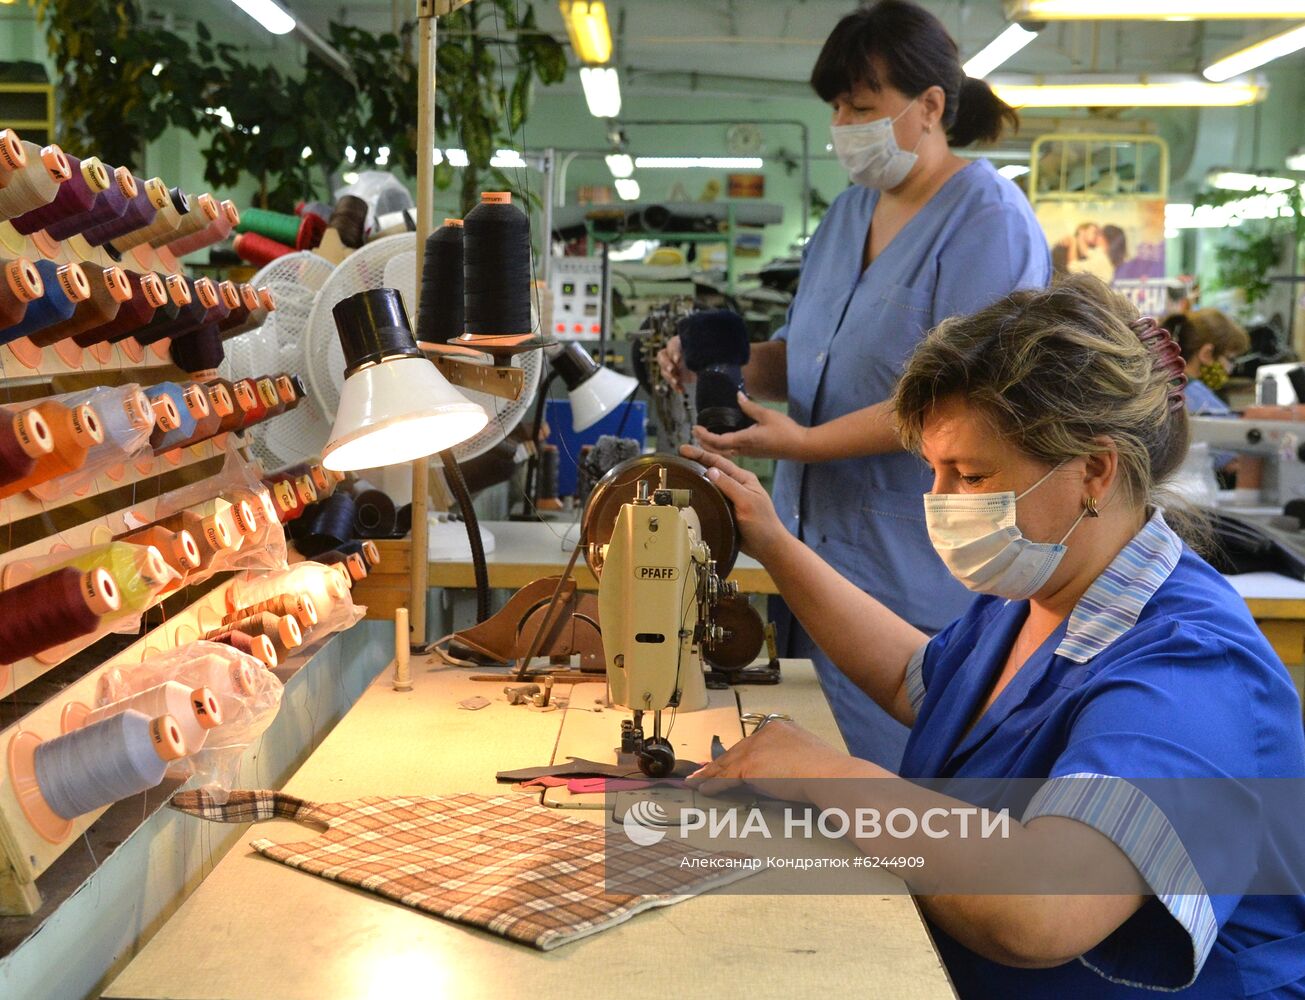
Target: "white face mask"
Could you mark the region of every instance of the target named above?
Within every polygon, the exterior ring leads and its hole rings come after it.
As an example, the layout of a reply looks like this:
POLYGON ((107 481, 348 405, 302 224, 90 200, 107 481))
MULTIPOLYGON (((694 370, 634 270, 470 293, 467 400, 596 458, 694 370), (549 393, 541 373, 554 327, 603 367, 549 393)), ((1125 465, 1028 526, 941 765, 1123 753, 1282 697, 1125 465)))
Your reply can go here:
POLYGON ((895 118, 885 117, 865 124, 831 125, 832 144, 837 157, 853 182, 871 189, 891 190, 903 182, 918 159, 917 152, 899 149, 892 125, 916 102, 912 100, 895 118))
POLYGON ((1039 486, 1057 470, 1058 466, 1018 496, 1012 492, 981 494, 924 494, 926 524, 931 542, 953 576, 970 590, 1016 600, 1029 598, 1043 587, 1057 568, 1066 550, 1065 542, 1088 511, 1082 512, 1059 543, 1036 543, 1025 538, 1016 523, 1016 503, 1039 486))

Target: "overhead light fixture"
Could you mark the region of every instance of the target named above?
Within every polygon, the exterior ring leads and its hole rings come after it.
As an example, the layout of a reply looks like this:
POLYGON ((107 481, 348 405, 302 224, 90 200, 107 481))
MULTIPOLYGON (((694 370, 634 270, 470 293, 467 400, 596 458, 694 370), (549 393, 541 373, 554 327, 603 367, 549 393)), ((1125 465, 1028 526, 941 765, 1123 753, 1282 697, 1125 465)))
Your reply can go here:
POLYGON ((580 76, 585 97, 590 113, 597 118, 610 119, 618 116, 621 109, 621 98, 618 74, 616 68, 587 66, 580 69, 580 76))
POLYGON ((1305 18, 1305 0, 1247 0, 1243 3, 1231 3, 1226 0, 1006 0, 1007 19, 1025 21, 1070 20, 1220 20, 1285 19, 1305 18))
POLYGON ((1009 164, 999 168, 997 172, 1002 176, 1012 180, 1018 177, 1026 175, 1030 173, 1030 167, 1022 164, 1009 164))
POLYGON ((1299 25, 1290 30, 1272 35, 1220 58, 1203 70, 1203 77, 1214 82, 1223 82, 1267 63, 1305 48, 1305 25, 1299 25))
POLYGON ((489 422, 485 410, 460 394, 417 347, 399 292, 391 287, 358 292, 337 303, 332 311, 345 357, 345 379, 330 438, 322 453, 322 465, 333 471, 347 471, 404 463, 448 449, 477 434, 489 422))
POLYGON ((453 167, 465 167, 469 165, 469 159, 465 150, 457 148, 450 148, 444 151, 449 164, 453 167))
POLYGON ((523 168, 527 166, 520 152, 508 149, 497 149, 489 164, 493 167, 501 169, 508 169, 523 168))
POLYGON ((551 364, 566 386, 571 405, 573 431, 580 432, 586 430, 616 408, 636 391, 639 383, 636 379, 599 365, 579 343, 570 341, 545 349, 550 355, 551 364))
POLYGON ((618 194, 622 200, 629 201, 638 201, 641 192, 639 182, 632 178, 617 178, 614 182, 618 194))
POLYGON ((1301 171, 1305 172, 1305 149, 1298 149, 1286 158, 1285 164, 1288 169, 1296 171, 1301 171))
POLYGON ((270 33, 279 35, 288 33, 296 28, 296 21, 293 16, 273 0, 231 0, 235 5, 255 20, 270 33))
POLYGON ((630 155, 623 153, 612 153, 605 157, 606 163, 613 177, 618 179, 631 177, 634 170, 634 161, 630 155))
POLYGON ((1037 36, 1037 31, 1028 29, 1017 23, 1012 23, 992 41, 964 64, 962 68, 966 76, 981 79, 1003 64, 1021 50, 1037 36))
POLYGON ((761 169, 764 161, 759 157, 679 157, 669 156, 667 157, 636 157, 635 166, 640 169, 677 169, 700 168, 729 169, 761 169))
POLYGON ((612 53, 612 40, 604 3, 599 0, 562 0, 561 9, 573 49, 581 62, 588 64, 600 64, 608 62, 612 53))
POLYGON ((1096 77, 1056 77, 1054 82, 1044 82, 1039 78, 1005 78, 989 81, 998 96, 1016 108, 1113 107, 1235 107, 1256 103, 1266 96, 1267 88, 1259 79, 1224 83, 1211 83, 1194 77, 1168 76, 1142 78, 1096 77))
POLYGON ((1299 182, 1291 178, 1276 176, 1230 171, 1216 171, 1207 176, 1207 183, 1216 189, 1247 192, 1276 193, 1296 187, 1299 182))

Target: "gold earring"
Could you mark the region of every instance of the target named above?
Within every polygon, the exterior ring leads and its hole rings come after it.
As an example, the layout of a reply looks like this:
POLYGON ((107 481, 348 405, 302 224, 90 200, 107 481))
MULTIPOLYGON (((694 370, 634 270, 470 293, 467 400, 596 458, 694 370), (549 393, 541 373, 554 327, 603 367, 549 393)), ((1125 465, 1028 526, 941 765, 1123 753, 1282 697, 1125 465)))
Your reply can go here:
POLYGON ((1099 516, 1098 502, 1096 497, 1089 496, 1083 499, 1083 505, 1087 517, 1095 518, 1099 516))

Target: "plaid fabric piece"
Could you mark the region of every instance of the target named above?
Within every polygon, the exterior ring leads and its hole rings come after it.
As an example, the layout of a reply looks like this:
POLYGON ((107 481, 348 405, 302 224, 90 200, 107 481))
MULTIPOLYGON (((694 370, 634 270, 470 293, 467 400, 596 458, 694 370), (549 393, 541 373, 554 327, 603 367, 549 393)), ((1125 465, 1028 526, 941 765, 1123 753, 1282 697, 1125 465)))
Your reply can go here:
POLYGON ((242 824, 279 817, 322 827, 325 832, 312 842, 281 844, 258 838, 250 845, 261 854, 295 868, 362 889, 426 913, 468 924, 545 951, 612 927, 643 910, 672 904, 754 873, 751 869, 683 867, 680 860, 693 850, 683 845, 636 846, 617 830, 568 816, 518 795, 494 796, 466 794, 437 798, 367 798, 341 803, 315 803, 274 791, 232 791, 226 804, 219 804, 201 790, 177 793, 172 808, 210 820, 242 824), (608 869, 659 891, 640 894, 604 894, 602 885, 608 869))

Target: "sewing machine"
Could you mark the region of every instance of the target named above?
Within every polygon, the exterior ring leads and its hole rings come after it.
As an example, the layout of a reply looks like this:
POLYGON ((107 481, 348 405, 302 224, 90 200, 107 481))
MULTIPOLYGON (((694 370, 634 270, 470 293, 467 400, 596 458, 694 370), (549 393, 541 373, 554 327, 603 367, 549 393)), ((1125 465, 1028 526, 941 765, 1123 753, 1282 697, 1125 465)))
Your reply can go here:
POLYGON ((1287 501, 1305 496, 1305 418, 1305 407, 1256 407, 1251 411, 1255 416, 1232 417, 1190 417, 1191 441, 1207 443, 1212 451, 1230 451, 1262 460, 1262 471, 1257 478, 1250 463, 1244 463, 1238 474, 1238 490, 1259 488, 1263 505, 1281 508, 1287 501), (1259 414, 1270 411, 1287 419, 1265 418, 1259 414))
POLYGON ((587 560, 599 582, 598 609, 611 705, 629 710, 633 717, 622 722, 620 752, 649 776, 662 777, 673 770, 677 756, 663 729, 663 713, 697 711, 709 706, 703 663, 725 671, 742 668, 756 656, 763 638, 761 619, 726 578, 738 554, 738 536, 731 508, 700 466, 674 455, 643 456, 617 466, 595 487, 583 516, 581 543, 587 560), (651 715, 651 734, 644 731, 644 716, 651 715))

